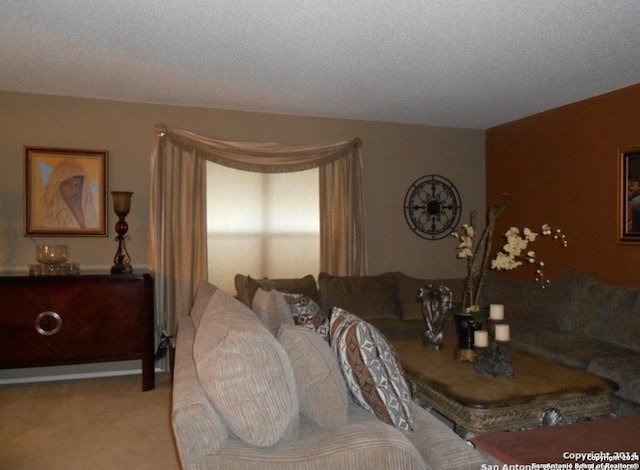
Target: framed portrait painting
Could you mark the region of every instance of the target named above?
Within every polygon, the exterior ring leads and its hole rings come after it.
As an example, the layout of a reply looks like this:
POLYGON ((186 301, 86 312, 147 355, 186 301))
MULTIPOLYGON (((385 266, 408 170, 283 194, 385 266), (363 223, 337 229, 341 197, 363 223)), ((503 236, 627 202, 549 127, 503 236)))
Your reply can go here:
POLYGON ((619 148, 619 182, 618 186, 619 190, 619 241, 622 242, 640 243, 640 144, 638 146, 619 148))
POLYGON ((66 236, 107 236, 106 224, 108 171, 108 152, 100 150, 86 150, 25 147, 25 235, 66 236))

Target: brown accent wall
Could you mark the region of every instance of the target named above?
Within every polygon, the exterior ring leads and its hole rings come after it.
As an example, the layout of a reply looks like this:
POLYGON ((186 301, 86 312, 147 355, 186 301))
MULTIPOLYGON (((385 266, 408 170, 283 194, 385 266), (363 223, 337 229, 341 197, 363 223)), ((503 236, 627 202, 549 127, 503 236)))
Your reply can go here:
MULTIPOLYGON (((502 193, 511 193, 514 198, 513 204, 499 219, 496 233, 502 233, 510 226, 529 226, 533 228, 545 223, 561 227, 570 241, 567 250, 560 250, 546 240, 534 242, 534 248, 540 259, 544 259, 548 275, 556 275, 570 266, 607 281, 630 285, 640 285, 640 244, 631 245, 618 243, 618 147, 640 144, 640 84, 590 99, 558 108, 489 129, 486 135, 487 206, 498 199, 502 193)), ((526 275, 525 270, 516 270, 509 274, 519 278, 526 275)))

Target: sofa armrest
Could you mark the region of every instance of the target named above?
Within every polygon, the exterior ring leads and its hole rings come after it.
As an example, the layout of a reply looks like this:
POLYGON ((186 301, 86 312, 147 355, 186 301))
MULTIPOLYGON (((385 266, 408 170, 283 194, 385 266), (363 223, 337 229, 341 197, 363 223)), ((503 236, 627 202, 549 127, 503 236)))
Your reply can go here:
POLYGON ((184 317, 179 321, 176 341, 175 364, 173 386, 172 423, 177 445, 181 460, 185 469, 191 468, 190 462, 197 462, 205 455, 214 453, 224 446, 229 436, 226 426, 208 399, 201 386, 198 378, 192 353, 195 334, 195 328, 190 317, 184 317))

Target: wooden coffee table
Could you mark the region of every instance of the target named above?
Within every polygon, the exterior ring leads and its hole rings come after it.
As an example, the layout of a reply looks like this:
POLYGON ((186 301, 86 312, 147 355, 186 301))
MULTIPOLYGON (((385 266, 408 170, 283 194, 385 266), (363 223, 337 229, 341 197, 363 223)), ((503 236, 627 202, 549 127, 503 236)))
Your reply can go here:
POLYGON ((415 400, 422 405, 431 407, 453 422, 457 433, 464 437, 480 433, 528 429, 541 426, 546 413, 559 412, 563 423, 575 422, 592 418, 611 416, 611 395, 617 388, 617 384, 605 378, 512 348, 508 349, 514 368, 514 378, 494 377, 476 372, 472 363, 454 360, 454 350, 457 340, 453 336, 445 337, 444 348, 436 351, 423 346, 420 339, 393 341, 393 345, 413 390, 415 400))

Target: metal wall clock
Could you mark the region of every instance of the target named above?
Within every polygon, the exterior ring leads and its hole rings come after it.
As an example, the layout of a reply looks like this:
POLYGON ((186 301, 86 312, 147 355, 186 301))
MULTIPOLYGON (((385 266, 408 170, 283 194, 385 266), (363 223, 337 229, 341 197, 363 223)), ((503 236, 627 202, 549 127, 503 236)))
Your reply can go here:
POLYGON ((460 219, 461 211, 461 199, 456 187, 448 179, 438 175, 426 175, 415 181, 409 188, 405 196, 404 207, 405 218, 411 230, 420 237, 431 240, 441 239, 449 235, 456 227, 460 219))

